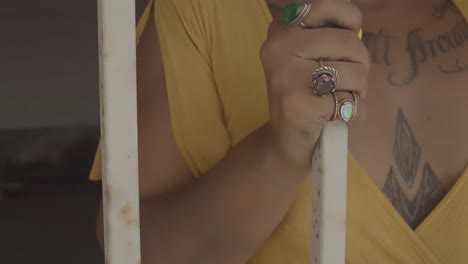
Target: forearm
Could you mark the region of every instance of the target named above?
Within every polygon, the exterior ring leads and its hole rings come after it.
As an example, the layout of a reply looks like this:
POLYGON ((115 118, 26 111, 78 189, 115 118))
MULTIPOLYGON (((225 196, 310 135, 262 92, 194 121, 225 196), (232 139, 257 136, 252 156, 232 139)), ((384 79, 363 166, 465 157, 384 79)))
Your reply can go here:
POLYGON ((237 146, 212 170, 200 179, 177 190, 163 195, 142 201, 141 206, 142 241, 143 264, 167 263, 182 264, 205 263, 243 264, 268 237, 283 218, 310 171, 309 165, 301 165, 293 163, 272 150, 269 132, 266 126, 256 131, 237 146))

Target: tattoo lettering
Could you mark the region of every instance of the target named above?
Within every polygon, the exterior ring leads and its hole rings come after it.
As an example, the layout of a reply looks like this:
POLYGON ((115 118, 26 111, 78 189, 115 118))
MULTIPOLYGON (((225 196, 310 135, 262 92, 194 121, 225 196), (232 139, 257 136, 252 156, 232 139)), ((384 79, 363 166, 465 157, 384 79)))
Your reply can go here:
POLYGON ((416 28, 408 33, 407 40, 407 53, 409 58, 410 64, 410 69, 411 71, 406 79, 401 81, 395 81, 395 77, 396 73, 392 73, 388 75, 388 80, 392 85, 399 86, 403 86, 408 84, 414 80, 419 70, 419 65, 427 62, 427 56, 426 51, 423 40, 422 41, 421 34, 422 28, 416 28))
POLYGON ((398 112, 394 150, 394 156, 396 165, 396 169, 391 165, 387 179, 382 191, 387 198, 411 228, 415 229, 432 211, 442 199, 445 194, 444 190, 430 165, 426 162, 423 167, 422 175, 418 175, 418 170, 420 163, 421 151, 420 147, 415 138, 407 120, 402 111, 398 112))
POLYGON ((458 14, 459 14, 459 10, 457 8, 452 2, 451 0, 442 0, 435 3, 433 5, 433 12, 432 14, 434 18, 440 19, 444 18, 447 13, 458 14))
MULTIPOLYGON (((431 59, 435 58, 441 55, 446 54, 464 45, 468 42, 468 22, 464 21, 456 24, 451 31, 447 32, 432 39, 425 41, 422 38, 422 28, 417 28, 409 32, 407 36, 407 46, 406 51, 410 66, 410 72, 406 78, 398 78, 396 73, 391 73, 388 77, 389 82, 393 85, 398 86, 404 86, 414 81, 419 71, 420 66, 427 63, 431 59)), ((458 58, 454 66, 449 66, 439 65, 438 67, 441 73, 460 73, 468 68, 468 63, 462 64, 458 58)))
MULTIPOLYGON (((468 22, 464 20, 457 23, 451 30, 431 39, 425 40, 422 35, 423 31, 422 27, 418 27, 408 32, 406 36, 392 36, 384 32, 382 29, 377 32, 364 32, 363 37, 363 42, 368 49, 371 60, 374 64, 379 64, 389 66, 394 66, 398 63, 390 58, 395 52, 396 41, 406 41, 406 50, 404 51, 409 68, 409 72, 405 73, 400 72, 391 72, 387 77, 389 83, 395 86, 404 86, 413 82, 416 78, 422 65, 429 63, 433 59, 437 58, 465 45, 468 43, 468 22)), ((464 62, 458 57, 453 64, 445 65, 441 64, 437 65, 440 72, 446 74, 453 74, 460 73, 468 69, 468 62, 464 62)), ((396 67, 397 70, 403 67, 396 67)))
POLYGON ((362 41, 367 48, 370 52, 369 54, 371 59, 373 63, 378 64, 384 64, 389 66, 393 63, 390 62, 390 45, 392 41, 397 38, 385 34, 382 29, 378 33, 366 32, 363 33, 362 41), (379 55, 382 54, 382 56, 379 55))

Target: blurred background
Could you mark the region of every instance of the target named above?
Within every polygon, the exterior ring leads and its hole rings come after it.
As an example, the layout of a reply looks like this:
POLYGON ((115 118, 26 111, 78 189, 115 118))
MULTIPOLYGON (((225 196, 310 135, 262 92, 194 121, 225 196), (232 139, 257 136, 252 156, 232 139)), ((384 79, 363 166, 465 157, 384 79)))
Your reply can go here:
MULTIPOLYGON (((95 216, 101 193, 100 183, 89 182, 87 178, 99 136, 99 112, 97 22, 97 0, 54 0, 32 1, 2 0, 0 6, 0 264, 46 263, 51 264, 105 263, 95 240, 95 216)), ((138 19, 148 0, 136 0, 138 19)))

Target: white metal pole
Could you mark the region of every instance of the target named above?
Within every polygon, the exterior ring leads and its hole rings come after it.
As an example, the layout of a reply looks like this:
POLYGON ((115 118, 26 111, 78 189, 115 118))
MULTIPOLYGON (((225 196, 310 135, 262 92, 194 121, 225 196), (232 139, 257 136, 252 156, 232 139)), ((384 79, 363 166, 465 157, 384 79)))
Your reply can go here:
POLYGON ((312 209, 312 235, 311 263, 316 264, 345 264, 346 222, 347 168, 348 138, 348 129, 346 125, 338 121, 329 124, 324 128, 319 147, 314 155, 313 165, 312 186, 312 209))
POLYGON ((101 124, 101 132, 103 180, 104 226, 106 264, 140 264, 140 234, 138 178, 137 126, 136 71, 135 4, 135 0, 98 0, 99 42, 100 74, 101 124))

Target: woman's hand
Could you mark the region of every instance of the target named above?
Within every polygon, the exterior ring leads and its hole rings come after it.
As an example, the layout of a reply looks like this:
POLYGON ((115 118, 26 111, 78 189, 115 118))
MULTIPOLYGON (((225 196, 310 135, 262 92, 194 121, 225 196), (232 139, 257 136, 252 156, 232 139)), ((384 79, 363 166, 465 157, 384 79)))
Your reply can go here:
MULTIPOLYGON (((353 92, 359 102, 359 107, 354 104, 353 113, 354 120, 361 116, 361 99, 366 95, 369 64, 367 50, 358 37, 362 16, 360 10, 347 0, 312 0, 310 4, 310 12, 300 21, 295 26, 287 25, 282 17, 275 19, 270 26, 268 37, 261 50, 261 58, 264 68, 268 87, 270 111, 270 119, 273 138, 273 143, 281 153, 296 162, 310 164, 312 152, 324 126, 331 120, 340 115, 341 100, 346 99, 354 103, 353 92), (324 79, 318 80, 322 86, 313 83, 314 72, 320 67, 319 60, 326 66, 336 69, 340 80, 335 87, 336 91, 325 96, 316 95, 324 85, 324 79)), ((327 72, 329 78, 334 77, 332 72, 327 72)))

